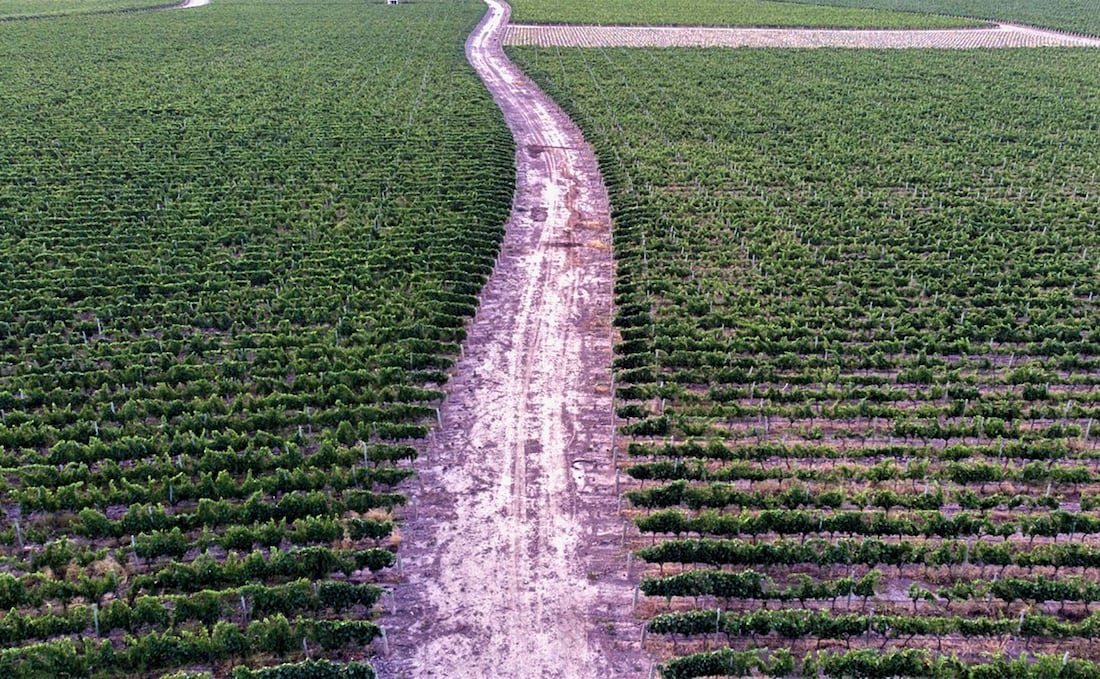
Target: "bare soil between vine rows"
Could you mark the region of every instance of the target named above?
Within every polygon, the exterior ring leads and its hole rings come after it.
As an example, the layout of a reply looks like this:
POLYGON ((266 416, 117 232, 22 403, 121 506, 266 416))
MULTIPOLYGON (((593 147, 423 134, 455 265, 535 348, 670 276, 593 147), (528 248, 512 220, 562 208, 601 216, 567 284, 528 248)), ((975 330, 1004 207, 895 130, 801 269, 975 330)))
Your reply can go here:
POLYGON ((631 614, 631 588, 616 499, 611 394, 613 269, 608 199, 593 152, 569 118, 504 56, 500 43, 510 8, 497 0, 488 0, 491 9, 467 42, 467 55, 500 106, 517 142, 517 189, 499 261, 485 289, 441 410, 440 424, 418 465, 419 477, 402 522, 402 582, 394 587, 395 611, 380 620, 390 632, 386 652, 373 660, 380 677, 579 677, 644 675, 651 665, 640 654, 640 625, 631 614))

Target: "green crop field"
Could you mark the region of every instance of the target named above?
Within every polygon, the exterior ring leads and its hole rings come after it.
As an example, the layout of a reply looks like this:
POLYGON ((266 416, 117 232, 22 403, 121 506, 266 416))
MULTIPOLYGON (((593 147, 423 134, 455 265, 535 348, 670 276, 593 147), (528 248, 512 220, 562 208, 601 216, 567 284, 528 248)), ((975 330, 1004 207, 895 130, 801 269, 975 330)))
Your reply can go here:
POLYGON ((156 676, 190 668, 243 677, 369 677, 370 642, 382 632, 371 619, 400 542, 390 511, 406 501, 395 485, 410 475, 417 441, 435 421, 439 389, 496 255, 513 190, 513 144, 499 111, 465 61, 462 42, 485 10, 481 2, 418 2, 392 12, 383 5, 333 0, 265 3, 225 1, 195 10, 0 24, 0 110, 0 453, 0 671, 9 677, 156 676), (314 663, 268 671, 260 668, 309 659, 314 663))
MULTIPOLYGON (((513 49, 509 53, 575 118, 597 150, 612 200, 616 262, 614 392, 625 513, 636 529, 621 538, 643 570, 634 610, 646 624, 642 642, 667 679, 712 676, 1100 677, 1100 299, 1100 70, 1095 52, 1078 50, 513 49)), ((148 0, 0 0, 0 652, 0 671, 13 678, 373 679, 372 655, 389 646, 380 609, 399 574, 405 490, 438 409, 452 367, 498 253, 513 197, 515 148, 501 113, 466 61, 462 45, 486 9, 481 0, 418 0, 393 8, 360 0, 219 0, 197 11, 107 13, 165 3, 148 0)), ((830 4, 754 0, 582 3, 577 0, 515 0, 516 22, 925 28, 981 24, 938 15, 965 14, 1100 34, 1091 0, 829 0, 830 4)))
POLYGON ((805 6, 764 0, 686 0, 682 2, 668 2, 664 0, 603 0, 597 3, 580 0, 515 0, 513 18, 516 23, 555 23, 633 25, 793 26, 868 28, 927 28, 977 25, 979 22, 913 13, 850 8, 805 6))
POLYGON ((666 659, 664 677, 730 675, 1023 677, 1099 677, 1100 513, 1100 252, 1100 73, 1094 53, 1079 50, 951 51, 547 50, 513 48, 509 52, 573 114, 597 148, 612 195, 617 265, 617 405, 635 489, 627 493, 641 537, 635 554, 648 564, 637 611, 648 619, 646 647, 666 659))
POLYGON ((88 0, 0 0, 0 20, 16 18, 56 16, 62 15, 112 12, 175 4, 169 0, 88 0))
MULTIPOLYGON (((997 21, 1017 22, 1100 36, 1100 5, 1094 0, 805 0, 808 4, 855 8, 867 8, 908 12, 920 12, 946 15, 975 17, 997 21)), ((803 0, 777 0, 799 2, 803 0)))

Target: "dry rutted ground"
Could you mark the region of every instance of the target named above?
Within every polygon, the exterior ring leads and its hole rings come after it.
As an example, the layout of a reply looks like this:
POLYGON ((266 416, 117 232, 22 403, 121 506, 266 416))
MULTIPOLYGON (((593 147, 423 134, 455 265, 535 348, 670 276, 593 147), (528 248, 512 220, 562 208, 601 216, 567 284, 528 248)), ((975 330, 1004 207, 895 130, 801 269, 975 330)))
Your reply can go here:
POLYGON ((1040 47, 1055 46, 1099 47, 1100 39, 1064 34, 1026 26, 1003 24, 988 28, 928 30, 864 30, 761 28, 587 26, 567 25, 512 25, 508 27, 505 40, 507 45, 553 47, 742 47, 765 48, 861 48, 884 49, 929 48, 952 49, 1040 47))
POLYGON ((441 414, 440 426, 421 468, 421 490, 414 495, 404 533, 413 537, 402 551, 408 582, 396 588, 395 600, 402 609, 394 618, 393 656, 377 663, 383 677, 548 677, 631 676, 639 673, 638 660, 617 653, 638 639, 639 627, 629 617, 630 588, 625 578, 610 448, 613 429, 611 399, 611 302, 612 268, 608 203, 593 153, 567 116, 503 56, 499 41, 509 12, 506 5, 490 0, 491 10, 467 43, 467 55, 502 109, 517 146, 517 188, 500 259, 485 289, 441 414))

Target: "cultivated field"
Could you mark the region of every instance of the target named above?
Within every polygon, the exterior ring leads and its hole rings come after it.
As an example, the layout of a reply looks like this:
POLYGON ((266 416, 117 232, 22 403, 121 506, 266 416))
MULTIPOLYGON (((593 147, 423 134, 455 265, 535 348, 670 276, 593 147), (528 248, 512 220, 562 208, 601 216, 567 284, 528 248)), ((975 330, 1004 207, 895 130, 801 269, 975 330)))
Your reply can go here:
MULTIPOLYGON (((632 23, 634 27, 517 26, 509 53, 561 104, 560 108, 500 53, 506 5, 472 0, 251 2, 219 0, 202 10, 0 23, 0 450, 0 670, 13 677, 334 678, 655 676, 744 676, 1100 677, 1100 308, 1099 71, 1094 39, 918 14, 749 0, 519 1, 519 18, 537 23, 632 23), (754 47, 1061 47, 1048 49, 756 50, 684 49, 727 42, 754 47), (789 26, 789 30, 704 28, 700 26, 789 26)), ((1080 0, 989 5, 987 0, 930 0, 935 7, 1096 33, 1080 0)), ((125 9, 121 0, 0 0, 0 18, 21 15, 125 9)), ((836 0, 905 8, 911 0, 836 0)))
MULTIPOLYGON (((924 12, 943 15, 977 17, 998 21, 1016 22, 1100 36, 1100 8, 1094 0, 822 0, 818 1, 806 0, 805 4, 816 6, 825 5, 852 8, 871 8, 915 12, 924 12)), ((778 0, 782 2, 796 2, 801 4, 802 0, 778 0)))
POLYGON ((388 644, 374 612, 392 581, 402 536, 392 513, 407 501, 396 485, 411 475, 420 440, 436 420, 440 391, 498 251, 514 185, 513 146, 499 111, 464 59, 463 42, 485 9, 480 2, 424 2, 400 9, 331 1, 296 3, 216 3, 199 10, 0 24, 0 107, 0 457, 0 670, 10 677, 159 676, 185 669, 235 677, 370 677, 365 660, 388 644), (303 660, 338 662, 264 669, 303 660))
POLYGON ((648 620, 645 649, 664 659, 667 677, 805 673, 829 676, 1096 676, 1100 550, 1100 338, 1098 334, 1100 128, 1096 126, 1100 72, 1090 51, 1022 50, 991 52, 899 51, 542 50, 513 47, 509 52, 575 116, 599 151, 613 206, 617 268, 616 410, 623 419, 637 557, 648 564, 635 611, 648 620))
POLYGON ((1070 35, 1023 26, 1001 25, 985 28, 917 30, 790 29, 649 26, 510 25, 505 38, 506 44, 518 46, 562 47, 740 47, 763 48, 817 48, 826 47, 872 49, 977 49, 1058 46, 1077 46, 1100 47, 1100 38, 1070 35))
POLYGON ((0 0, 0 21, 11 19, 18 19, 34 17, 49 17, 67 15, 115 12, 154 7, 168 6, 177 4, 169 0, 5 0, 0 0))
POLYGON ((924 14, 851 8, 826 7, 760 0, 683 0, 679 2, 668 2, 664 0, 604 0, 597 2, 582 0, 515 0, 513 20, 517 23, 607 25, 685 25, 872 28, 925 28, 975 26, 984 22, 924 14))

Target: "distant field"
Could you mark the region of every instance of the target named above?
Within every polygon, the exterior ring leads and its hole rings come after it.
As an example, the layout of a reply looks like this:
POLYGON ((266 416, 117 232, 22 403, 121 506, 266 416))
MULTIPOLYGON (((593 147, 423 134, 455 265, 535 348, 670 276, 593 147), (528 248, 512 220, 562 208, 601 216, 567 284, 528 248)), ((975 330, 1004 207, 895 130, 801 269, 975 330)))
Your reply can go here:
POLYGON ((174 0, 0 0, 0 19, 39 16, 49 16, 103 12, 175 4, 174 0))
POLYGON ((804 26, 858 28, 925 28, 975 25, 976 22, 912 13, 855 8, 821 7, 755 0, 686 0, 682 2, 668 2, 664 0, 610 0, 594 3, 583 0, 513 0, 513 23, 564 23, 587 24, 656 25, 779 26, 804 26))
MULTIPOLYGON (((806 4, 853 8, 868 8, 978 17, 986 19, 1022 23, 1096 35, 1100 35, 1100 3, 1095 0, 815 0, 806 4)), ((778 0, 782 2, 798 3, 800 0, 778 0)))

